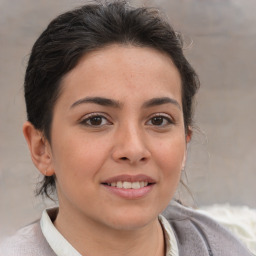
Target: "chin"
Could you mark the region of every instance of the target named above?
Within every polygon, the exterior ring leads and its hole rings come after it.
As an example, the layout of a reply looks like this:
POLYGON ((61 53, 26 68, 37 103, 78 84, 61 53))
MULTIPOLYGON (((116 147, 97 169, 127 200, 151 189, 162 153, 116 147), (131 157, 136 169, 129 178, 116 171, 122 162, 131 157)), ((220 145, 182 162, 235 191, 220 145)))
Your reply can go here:
POLYGON ((109 223, 111 227, 117 230, 129 231, 130 230, 137 230, 142 228, 153 222, 157 219, 158 215, 157 213, 149 213, 145 214, 145 210, 144 212, 133 212, 127 211, 126 213, 115 215, 117 214, 113 214, 110 218, 112 219, 107 220, 107 223, 109 223))

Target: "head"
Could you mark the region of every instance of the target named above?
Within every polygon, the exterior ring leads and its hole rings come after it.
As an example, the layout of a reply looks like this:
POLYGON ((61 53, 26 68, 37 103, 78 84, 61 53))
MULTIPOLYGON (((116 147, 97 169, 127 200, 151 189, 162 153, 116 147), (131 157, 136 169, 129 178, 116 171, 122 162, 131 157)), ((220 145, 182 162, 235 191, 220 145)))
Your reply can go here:
MULTIPOLYGON (((161 15, 158 10, 150 8, 134 8, 130 6, 124 1, 115 1, 117 2, 98 4, 89 4, 75 10, 62 14, 52 21, 34 44, 30 57, 26 72, 24 86, 27 111, 27 119, 41 135, 43 140, 51 145, 52 137, 52 125, 55 107, 58 100, 62 93, 63 86, 63 80, 68 73, 71 72, 86 55, 105 49, 113 45, 126 46, 133 46, 139 48, 149 48, 157 51, 169 57, 178 71, 181 81, 181 97, 184 125, 184 135, 190 135, 191 133, 193 110, 193 98, 199 86, 197 75, 184 56, 182 39, 161 15)), ((56 175, 46 175, 37 193, 48 195, 55 190, 56 175)))

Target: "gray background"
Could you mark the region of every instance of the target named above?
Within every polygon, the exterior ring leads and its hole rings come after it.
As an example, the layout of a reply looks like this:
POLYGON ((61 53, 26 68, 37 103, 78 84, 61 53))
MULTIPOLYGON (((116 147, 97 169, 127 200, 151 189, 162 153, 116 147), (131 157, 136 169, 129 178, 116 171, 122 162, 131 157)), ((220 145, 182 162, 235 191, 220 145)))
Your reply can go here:
MULTIPOLYGON (((193 141, 189 147, 189 157, 187 169, 188 184, 195 198, 195 202, 198 206, 216 203, 229 203, 235 205, 246 205, 256 208, 255 166, 256 148, 256 119, 255 115, 256 101, 256 73, 255 66, 256 54, 255 50, 256 40, 256 0, 161 0, 143 2, 148 5, 158 6, 168 14, 170 21, 176 29, 183 32, 186 43, 186 55, 199 74, 201 81, 201 89, 198 95, 195 119, 199 128, 195 129, 193 141)), ((52 18, 64 11, 82 4, 86 1, 68 0, 0 0, 0 132, 0 238, 27 223, 39 217, 42 210, 49 202, 34 197, 33 188, 40 178, 36 169, 32 164, 25 141, 22 134, 22 125, 25 119, 25 110, 22 85, 28 55, 33 43, 52 18)), ((181 190, 178 195, 191 201, 185 192, 181 190)))

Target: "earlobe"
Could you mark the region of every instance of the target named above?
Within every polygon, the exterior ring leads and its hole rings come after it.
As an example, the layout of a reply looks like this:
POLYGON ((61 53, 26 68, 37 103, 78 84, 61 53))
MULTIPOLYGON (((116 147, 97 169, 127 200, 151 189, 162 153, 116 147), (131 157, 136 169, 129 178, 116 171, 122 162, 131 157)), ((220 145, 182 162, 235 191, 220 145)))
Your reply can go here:
POLYGON ((191 141, 193 131, 192 130, 191 126, 189 126, 188 129, 186 136, 186 148, 182 163, 182 170, 183 170, 185 169, 187 154, 188 149, 190 141, 191 141))
POLYGON ((181 170, 182 171, 184 171, 186 163, 186 156, 187 152, 185 152, 182 163, 181 170))
POLYGON ((190 127, 189 125, 188 130, 186 134, 186 143, 188 144, 191 140, 193 132, 191 125, 190 127))
POLYGON ((33 163, 42 174, 46 176, 50 176, 54 174, 54 169, 52 163, 52 156, 49 143, 48 142, 44 137, 41 131, 37 130, 30 122, 25 122, 23 126, 23 133, 28 145, 33 163))

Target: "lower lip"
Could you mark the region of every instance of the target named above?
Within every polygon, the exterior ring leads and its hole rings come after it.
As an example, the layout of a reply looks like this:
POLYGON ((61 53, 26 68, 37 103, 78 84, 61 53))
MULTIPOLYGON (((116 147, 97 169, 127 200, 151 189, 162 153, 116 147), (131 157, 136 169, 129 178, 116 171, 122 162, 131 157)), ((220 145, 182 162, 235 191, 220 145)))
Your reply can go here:
POLYGON ((114 187, 106 185, 102 185, 107 189, 112 193, 113 193, 120 197, 127 199, 138 199, 144 197, 148 194, 150 193, 150 192, 153 188, 154 184, 152 184, 145 187, 137 189, 127 189, 114 187))

